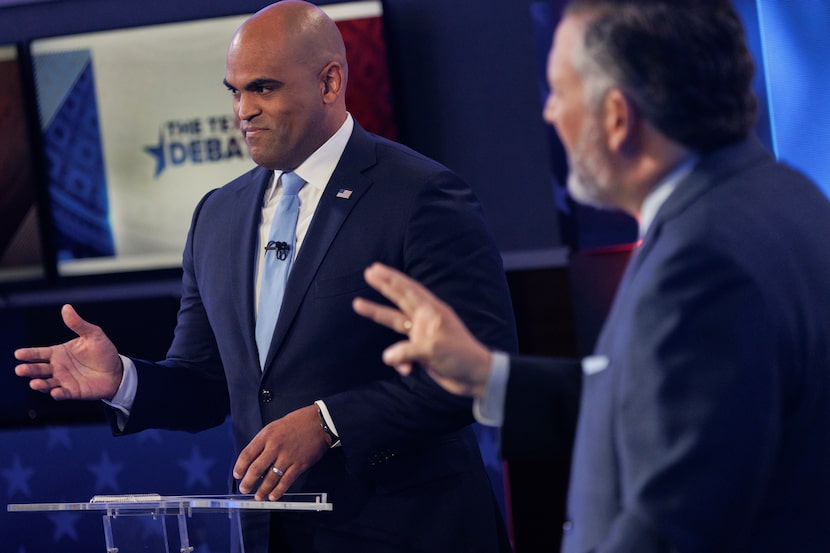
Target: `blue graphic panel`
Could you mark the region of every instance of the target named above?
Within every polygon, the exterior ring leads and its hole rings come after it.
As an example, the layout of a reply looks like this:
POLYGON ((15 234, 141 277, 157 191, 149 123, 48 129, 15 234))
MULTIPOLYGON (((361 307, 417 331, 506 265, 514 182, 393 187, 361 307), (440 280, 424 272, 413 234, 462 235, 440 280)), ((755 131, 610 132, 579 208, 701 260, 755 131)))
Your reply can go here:
POLYGON ((48 165, 48 187, 52 212, 58 261, 92 257, 114 256, 115 252, 113 236, 108 217, 107 187, 99 126, 92 61, 88 50, 81 65, 77 54, 72 56, 73 66, 58 73, 50 73, 49 68, 58 65, 49 61, 66 61, 66 56, 62 54, 50 60, 51 54, 36 55, 36 65, 39 101, 50 106, 51 119, 43 127, 44 146, 48 165))
POLYGON ((90 62, 91 54, 89 50, 74 50, 72 51, 34 55, 33 60, 35 71, 34 75, 37 92, 38 107, 41 119, 41 130, 47 127, 81 73, 90 62))

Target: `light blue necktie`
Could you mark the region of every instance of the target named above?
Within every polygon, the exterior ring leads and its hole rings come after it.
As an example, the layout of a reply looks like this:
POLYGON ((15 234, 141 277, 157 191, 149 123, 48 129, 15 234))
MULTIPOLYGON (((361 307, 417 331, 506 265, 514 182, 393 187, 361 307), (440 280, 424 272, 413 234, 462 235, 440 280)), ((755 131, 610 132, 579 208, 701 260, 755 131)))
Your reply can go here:
POLYGON ((280 179, 283 189, 283 193, 276 207, 266 246, 263 253, 264 257, 256 324, 256 339, 261 367, 263 369, 274 331, 282 302, 296 243, 296 227, 301 202, 297 194, 305 184, 304 180, 293 172, 283 173, 280 179))

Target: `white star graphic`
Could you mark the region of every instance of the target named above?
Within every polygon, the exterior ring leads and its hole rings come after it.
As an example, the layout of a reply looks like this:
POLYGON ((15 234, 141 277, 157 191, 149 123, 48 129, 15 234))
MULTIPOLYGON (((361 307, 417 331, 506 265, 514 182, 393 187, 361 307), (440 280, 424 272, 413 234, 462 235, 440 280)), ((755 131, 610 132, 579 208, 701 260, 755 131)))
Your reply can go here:
POLYGON ((19 456, 14 456, 11 468, 0 471, 8 483, 8 497, 11 497, 18 492, 27 497, 31 497, 31 494, 28 481, 34 473, 34 469, 28 468, 22 466, 19 456))
POLYGON ((48 517, 54 525, 53 539, 56 543, 65 536, 71 540, 77 542, 78 536, 75 526, 82 515, 81 513, 64 512, 64 513, 49 514, 48 517))
POLYGON ((208 476, 208 471, 215 461, 201 456, 198 446, 194 446, 189 459, 181 460, 177 463, 187 472, 187 478, 186 487, 189 489, 194 487, 197 482, 202 484, 207 487, 210 487, 211 482, 208 476))
POLYGON ((96 479, 95 490, 99 492, 103 491, 107 488, 118 492, 117 476, 123 468, 123 464, 116 464, 111 462, 107 452, 103 451, 101 455, 101 462, 97 465, 88 465, 88 469, 95 475, 96 479))

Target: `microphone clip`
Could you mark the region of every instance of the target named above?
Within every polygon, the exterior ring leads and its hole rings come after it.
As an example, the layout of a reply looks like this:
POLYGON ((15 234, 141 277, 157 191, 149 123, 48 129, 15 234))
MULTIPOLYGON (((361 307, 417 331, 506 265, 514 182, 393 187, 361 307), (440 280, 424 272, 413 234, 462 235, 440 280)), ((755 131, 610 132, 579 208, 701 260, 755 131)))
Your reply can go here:
POLYGON ((268 251, 274 250, 277 260, 285 260, 291 247, 287 242, 270 240, 265 247, 266 255, 268 251))

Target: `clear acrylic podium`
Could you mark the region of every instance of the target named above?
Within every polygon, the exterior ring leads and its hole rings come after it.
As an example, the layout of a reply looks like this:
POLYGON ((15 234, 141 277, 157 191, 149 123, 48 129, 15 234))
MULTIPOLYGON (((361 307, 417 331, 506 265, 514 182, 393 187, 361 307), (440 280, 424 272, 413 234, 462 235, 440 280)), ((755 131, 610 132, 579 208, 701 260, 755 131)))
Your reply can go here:
POLYGON ((309 493, 305 494, 285 494, 280 501, 255 501, 252 495, 185 496, 162 496, 154 494, 136 494, 95 496, 89 502, 10 504, 6 507, 9 512, 40 512, 81 511, 97 512, 102 514, 106 553, 118 553, 119 549, 115 544, 112 525, 113 520, 119 517, 134 516, 148 516, 160 521, 164 535, 164 553, 170 553, 165 517, 175 517, 177 524, 179 548, 178 553, 192 553, 195 549, 190 543, 187 522, 195 512, 224 513, 239 522, 239 513, 244 510, 259 511, 332 511, 333 505, 327 501, 327 493, 309 493))

